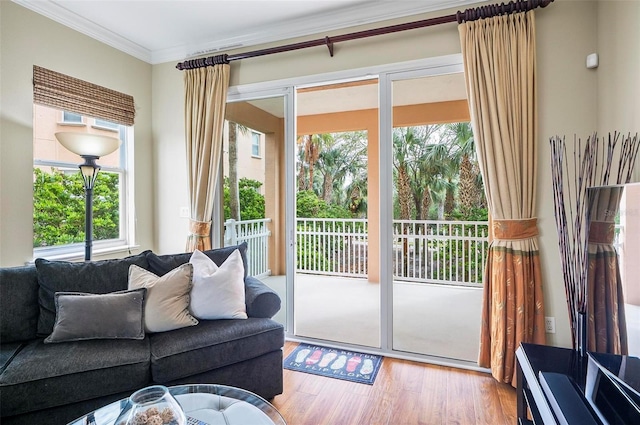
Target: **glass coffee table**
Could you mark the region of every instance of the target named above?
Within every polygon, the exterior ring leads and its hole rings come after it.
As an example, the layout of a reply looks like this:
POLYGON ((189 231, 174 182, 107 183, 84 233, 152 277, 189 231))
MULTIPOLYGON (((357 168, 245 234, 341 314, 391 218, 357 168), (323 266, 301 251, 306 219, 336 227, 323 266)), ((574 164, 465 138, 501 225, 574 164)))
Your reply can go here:
MULTIPOLYGON (((223 385, 201 384, 168 387, 169 391, 181 405, 187 416, 189 425, 250 425, 286 425, 285 421, 276 408, 267 401, 254 393, 238 388, 223 385)), ((68 425, 116 425, 115 421, 127 403, 127 398, 105 406, 87 414, 69 423, 68 425)))

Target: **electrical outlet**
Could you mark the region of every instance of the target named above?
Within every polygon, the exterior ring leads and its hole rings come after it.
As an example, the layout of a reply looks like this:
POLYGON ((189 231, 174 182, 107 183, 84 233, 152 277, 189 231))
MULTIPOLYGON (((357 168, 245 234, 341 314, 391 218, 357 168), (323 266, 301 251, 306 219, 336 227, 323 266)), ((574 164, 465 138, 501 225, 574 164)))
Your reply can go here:
POLYGON ((552 334, 556 332, 555 329, 555 317, 545 317, 545 332, 548 333, 552 333, 552 334))
POLYGON ((179 213, 181 218, 189 218, 189 207, 183 206, 184 207, 180 207, 180 211, 179 213))

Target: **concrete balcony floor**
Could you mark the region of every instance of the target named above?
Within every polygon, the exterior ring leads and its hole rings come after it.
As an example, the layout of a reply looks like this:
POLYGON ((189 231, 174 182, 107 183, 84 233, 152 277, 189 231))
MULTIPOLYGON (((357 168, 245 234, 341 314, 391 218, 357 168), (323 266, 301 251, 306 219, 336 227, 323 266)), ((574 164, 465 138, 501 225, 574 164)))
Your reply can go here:
MULTIPOLYGON (((467 362, 476 363, 479 347, 482 288, 477 288, 430 284, 395 282, 394 287, 394 339, 393 348, 399 351, 429 355, 467 362)), ((296 277, 295 330, 294 334, 298 336, 372 347, 380 347, 380 337, 379 311, 380 307, 379 284, 369 282, 365 279, 305 274, 298 273, 296 277)), ((625 304, 629 354, 640 357, 640 306, 625 304)), ((268 276, 260 279, 281 295, 284 307, 274 318, 281 323, 285 323, 285 305, 286 301, 285 276, 268 276)))
MULTIPOLYGON (((394 286, 394 300, 393 317, 394 337, 393 346, 395 350, 429 355, 475 363, 478 356, 482 294, 482 288, 396 282, 394 286)), ((295 335, 338 342, 374 347, 380 347, 380 285, 360 278, 350 278, 298 273, 295 279, 295 335)), ((269 276, 261 279, 279 293, 285 306, 285 276, 269 276)), ((283 308, 274 318, 284 324, 286 314, 283 308)))

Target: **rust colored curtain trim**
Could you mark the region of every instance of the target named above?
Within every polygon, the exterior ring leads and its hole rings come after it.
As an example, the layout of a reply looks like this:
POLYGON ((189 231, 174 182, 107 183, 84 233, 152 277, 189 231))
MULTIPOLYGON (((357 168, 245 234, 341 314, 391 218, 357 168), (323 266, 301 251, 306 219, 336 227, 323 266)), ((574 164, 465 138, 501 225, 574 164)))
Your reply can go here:
POLYGON ((617 254, 612 247, 608 248, 598 244, 594 246, 590 244, 587 292, 594 295, 588 298, 588 324, 587 348, 592 351, 623 355, 628 354, 628 341, 624 299, 617 254))
POLYGON ((588 242, 598 244, 605 244, 609 245, 613 244, 615 237, 615 223, 609 222, 595 221, 591 221, 589 228, 589 233, 588 242))
POLYGON ((209 237, 211 226, 212 221, 204 222, 194 220, 190 220, 190 224, 189 229, 191 235, 199 237, 209 237))
POLYGON ((537 226, 537 218, 529 218, 531 219, 513 220, 498 220, 496 219, 492 221, 493 240, 520 240, 529 239, 535 237, 539 234, 537 226))
POLYGON ((34 65, 33 67, 34 103, 104 120, 128 126, 134 125, 135 111, 134 100, 132 96, 91 83, 60 73, 34 65))
POLYGON ((508 246, 496 245, 490 246, 490 251, 516 255, 522 257, 532 257, 540 255, 539 250, 528 250, 516 249, 512 247, 508 246))

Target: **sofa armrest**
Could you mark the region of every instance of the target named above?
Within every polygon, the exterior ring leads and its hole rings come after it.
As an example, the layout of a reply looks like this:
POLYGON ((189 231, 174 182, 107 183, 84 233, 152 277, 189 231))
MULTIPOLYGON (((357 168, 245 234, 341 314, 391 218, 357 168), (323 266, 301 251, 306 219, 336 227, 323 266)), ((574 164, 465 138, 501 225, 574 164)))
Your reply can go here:
POLYGON ((278 294, 262 282, 259 280, 251 276, 247 276, 245 279, 245 300, 248 317, 265 318, 271 318, 281 309, 281 300, 278 294))

